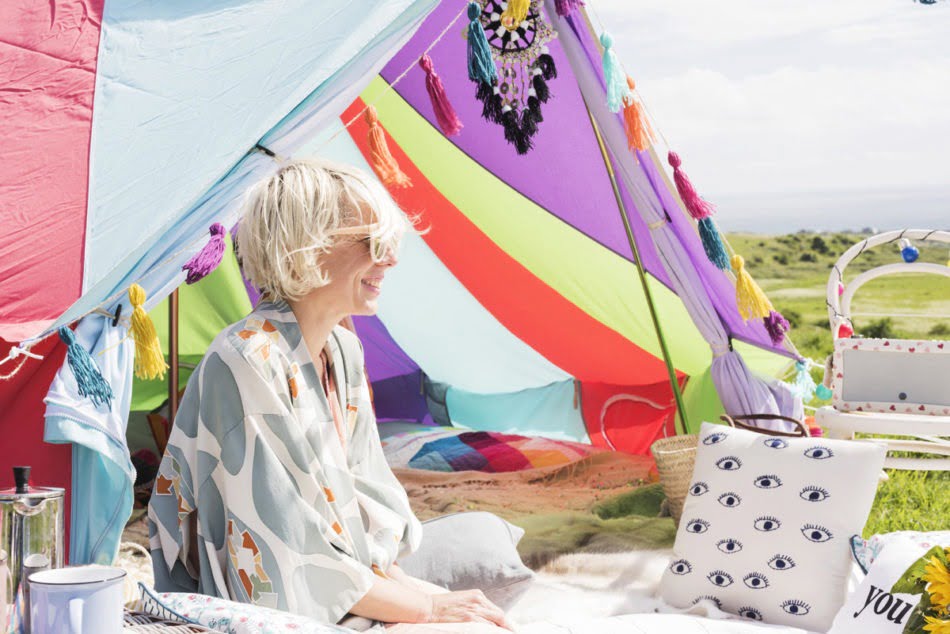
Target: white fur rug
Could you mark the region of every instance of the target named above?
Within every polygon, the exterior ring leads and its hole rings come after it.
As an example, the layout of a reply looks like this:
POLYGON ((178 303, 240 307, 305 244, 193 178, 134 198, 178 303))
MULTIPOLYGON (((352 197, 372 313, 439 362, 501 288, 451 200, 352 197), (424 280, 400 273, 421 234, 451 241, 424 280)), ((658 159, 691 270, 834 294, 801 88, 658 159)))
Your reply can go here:
POLYGON ((791 634, 806 634, 802 629, 754 623, 722 612, 709 602, 702 602, 686 611, 670 607, 656 596, 660 579, 671 558, 671 550, 605 554, 573 554, 560 557, 540 571, 534 584, 508 614, 510 620, 517 624, 519 634, 621 634, 729 634, 734 633, 765 634, 765 630, 777 630, 791 634))

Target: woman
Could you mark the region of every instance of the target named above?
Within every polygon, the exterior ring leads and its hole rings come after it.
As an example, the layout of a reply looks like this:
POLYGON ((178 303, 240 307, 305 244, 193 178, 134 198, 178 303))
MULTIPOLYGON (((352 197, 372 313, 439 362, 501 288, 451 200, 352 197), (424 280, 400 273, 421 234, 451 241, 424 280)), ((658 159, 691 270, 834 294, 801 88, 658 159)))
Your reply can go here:
POLYGON ((149 509, 150 535, 157 590, 197 592, 294 612, 329 623, 350 622, 353 615, 391 624, 447 623, 464 625, 392 627, 409 631, 500 631, 506 624, 503 612, 479 591, 449 592, 406 575, 394 561, 418 546, 422 532, 404 491, 385 462, 363 371, 363 351, 357 336, 337 324, 351 315, 374 315, 386 271, 396 264, 398 240, 411 224, 376 180, 353 168, 316 161, 294 161, 251 190, 237 240, 245 275, 263 292, 263 300, 248 317, 220 332, 190 379, 160 468, 149 509))

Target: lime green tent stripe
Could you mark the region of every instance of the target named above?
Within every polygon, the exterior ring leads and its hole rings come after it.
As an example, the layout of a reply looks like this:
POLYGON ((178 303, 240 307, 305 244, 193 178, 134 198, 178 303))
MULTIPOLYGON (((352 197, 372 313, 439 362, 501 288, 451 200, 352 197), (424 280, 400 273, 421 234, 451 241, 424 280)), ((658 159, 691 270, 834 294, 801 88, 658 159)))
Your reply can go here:
MULTIPOLYGON (((366 102, 375 104, 381 122, 393 138, 426 176, 461 212, 502 249, 568 300, 602 323, 659 358, 661 353, 634 265, 543 209, 478 164, 445 138, 394 91, 385 91, 386 83, 378 77, 362 95, 366 102)), ((659 314, 665 326, 672 359, 677 369, 688 374, 700 372, 709 364, 710 351, 677 295, 651 276, 649 282, 659 314)), ((594 213, 620 213, 612 210, 590 210, 594 213)))

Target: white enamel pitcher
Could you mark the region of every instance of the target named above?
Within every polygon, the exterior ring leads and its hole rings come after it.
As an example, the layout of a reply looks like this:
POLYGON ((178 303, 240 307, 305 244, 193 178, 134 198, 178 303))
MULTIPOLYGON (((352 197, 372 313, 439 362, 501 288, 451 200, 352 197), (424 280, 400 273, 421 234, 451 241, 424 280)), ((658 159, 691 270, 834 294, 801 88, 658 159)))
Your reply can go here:
POLYGON ((85 633, 108 634, 122 634, 123 626, 124 579, 126 572, 119 568, 97 565, 87 565, 47 570, 31 574, 29 578, 32 634, 81 634, 85 633))

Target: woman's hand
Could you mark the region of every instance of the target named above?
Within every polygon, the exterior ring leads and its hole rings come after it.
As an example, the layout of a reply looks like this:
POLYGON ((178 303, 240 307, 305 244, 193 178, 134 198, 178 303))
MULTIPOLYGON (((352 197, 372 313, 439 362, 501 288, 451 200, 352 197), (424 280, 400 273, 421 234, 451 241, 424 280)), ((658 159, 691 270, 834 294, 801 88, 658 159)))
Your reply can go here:
POLYGON ((463 622, 485 622, 512 630, 505 618, 504 611, 487 599, 481 590, 468 590, 435 594, 431 594, 432 609, 427 622, 436 623, 463 622))

